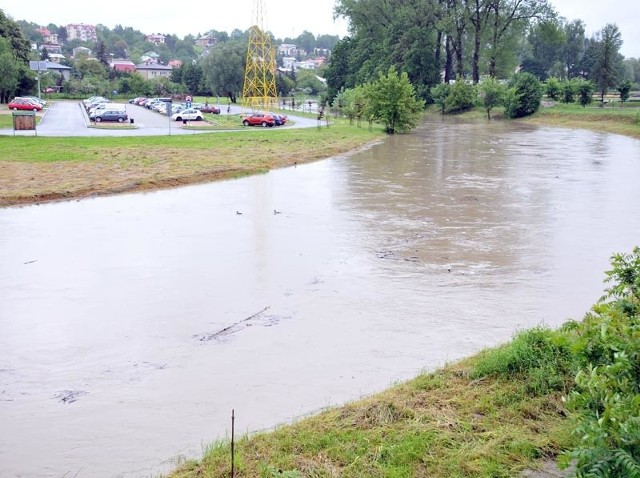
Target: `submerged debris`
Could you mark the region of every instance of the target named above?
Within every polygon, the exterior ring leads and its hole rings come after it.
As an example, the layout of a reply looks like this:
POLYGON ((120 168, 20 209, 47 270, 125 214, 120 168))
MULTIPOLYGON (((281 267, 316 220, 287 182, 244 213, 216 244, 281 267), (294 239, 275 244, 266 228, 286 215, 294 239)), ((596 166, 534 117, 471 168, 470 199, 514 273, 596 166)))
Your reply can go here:
POLYGON ((61 403, 68 404, 76 402, 81 397, 89 393, 85 391, 64 390, 56 393, 55 398, 59 400, 61 403))

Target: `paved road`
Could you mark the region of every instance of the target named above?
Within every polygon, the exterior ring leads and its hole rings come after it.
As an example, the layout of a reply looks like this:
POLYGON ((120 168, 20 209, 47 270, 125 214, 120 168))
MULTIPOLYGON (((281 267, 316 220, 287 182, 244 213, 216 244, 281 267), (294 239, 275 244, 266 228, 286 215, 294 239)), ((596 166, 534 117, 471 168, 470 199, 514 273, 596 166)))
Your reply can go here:
MULTIPOLYGON (((100 129, 88 127, 88 120, 79 101, 56 101, 46 109, 42 121, 37 128, 37 135, 42 136, 66 137, 73 136, 146 136, 215 133, 220 131, 200 131, 181 128, 183 124, 169 121, 168 117, 140 106, 128 104, 126 108, 129 117, 134 119, 135 129, 100 129)), ((296 124, 284 127, 316 127, 316 120, 298 117, 293 118, 296 124)), ((13 129, 1 129, 0 135, 14 135, 13 129)), ((232 106, 230 114, 238 114, 242 112, 241 108, 237 106, 232 106)), ((33 131, 17 132, 18 135, 33 135, 33 131)), ((252 130, 260 128, 243 128, 238 121, 239 130, 252 130)), ((221 110, 226 111, 226 107, 222 106, 221 110)))

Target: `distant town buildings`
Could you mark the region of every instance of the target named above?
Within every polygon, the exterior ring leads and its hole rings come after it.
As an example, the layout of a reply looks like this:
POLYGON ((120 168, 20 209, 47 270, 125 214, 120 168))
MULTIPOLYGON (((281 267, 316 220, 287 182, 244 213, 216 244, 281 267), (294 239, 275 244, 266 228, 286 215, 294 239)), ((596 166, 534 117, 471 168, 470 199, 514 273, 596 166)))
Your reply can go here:
POLYGON ((44 44, 57 45, 59 44, 58 35, 57 33, 53 33, 48 30, 47 28, 42 27, 35 30, 42 35, 44 44))
POLYGON ((132 61, 125 59, 115 59, 110 62, 111 68, 116 71, 130 73, 136 72, 136 65, 132 61))
POLYGON ((85 42, 90 41, 97 42, 97 37, 96 28, 94 25, 80 24, 70 24, 66 26, 67 36, 67 40, 70 41, 77 39, 85 42))
POLYGON ((169 77, 173 69, 170 65, 164 65, 149 63, 142 63, 135 66, 137 72, 145 79, 149 80, 158 78, 169 77))
POLYGON ((207 34, 202 36, 195 40, 195 44, 200 47, 204 48, 208 48, 213 46, 217 43, 217 39, 212 35, 211 34, 207 34))
POLYGON ((147 42, 152 43, 157 46, 165 43, 166 36, 161 34, 154 34, 147 35, 145 38, 147 42))
POLYGON ((160 56, 155 52, 151 51, 144 53, 141 57, 141 62, 147 64, 159 64, 159 60, 160 56))

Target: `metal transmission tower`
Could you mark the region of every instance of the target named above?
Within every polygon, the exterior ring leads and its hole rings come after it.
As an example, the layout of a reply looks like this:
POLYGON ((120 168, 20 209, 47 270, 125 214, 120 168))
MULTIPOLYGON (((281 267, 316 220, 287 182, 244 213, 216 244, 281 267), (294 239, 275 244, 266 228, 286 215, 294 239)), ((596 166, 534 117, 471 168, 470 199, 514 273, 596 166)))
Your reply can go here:
POLYGON ((243 91, 243 105, 253 110, 258 109, 268 110, 278 105, 275 75, 276 69, 275 51, 272 44, 270 35, 264 29, 264 0, 255 0, 252 21, 256 21, 249 30, 249 41, 247 53, 243 91))

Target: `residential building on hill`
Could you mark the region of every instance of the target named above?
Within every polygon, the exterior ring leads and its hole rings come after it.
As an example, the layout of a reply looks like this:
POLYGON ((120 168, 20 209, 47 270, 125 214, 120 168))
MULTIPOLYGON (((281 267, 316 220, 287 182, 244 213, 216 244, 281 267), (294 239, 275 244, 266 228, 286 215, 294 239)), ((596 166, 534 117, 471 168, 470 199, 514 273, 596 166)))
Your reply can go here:
POLYGON ((96 28, 94 25, 82 24, 70 24, 66 26, 67 36, 67 40, 71 41, 75 39, 78 39, 82 41, 97 41, 97 37, 96 28))
POLYGON ((147 35, 145 38, 147 42, 152 43, 157 46, 165 43, 165 39, 166 39, 165 35, 159 34, 154 34, 147 35))
POLYGON ((205 48, 207 48, 213 46, 217 43, 217 39, 213 36, 211 34, 207 34, 202 36, 195 40, 195 44, 200 47, 205 48))
POLYGON ((59 40, 58 35, 59 34, 50 32, 51 31, 46 28, 42 27, 35 30, 42 35, 44 44, 57 45, 59 44, 59 40))
POLYGON ((65 80, 69 80, 70 76, 71 68, 51 61, 29 61, 29 66, 31 71, 37 72, 41 74, 48 71, 53 72, 59 73, 65 80))
POLYGON ((147 80, 165 77, 169 77, 173 69, 171 66, 151 63, 142 63, 135 66, 137 72, 147 80))
POLYGON ((136 71, 136 65, 129 60, 123 59, 115 59, 111 61, 110 65, 113 70, 121 72, 125 72, 132 73, 136 71))

